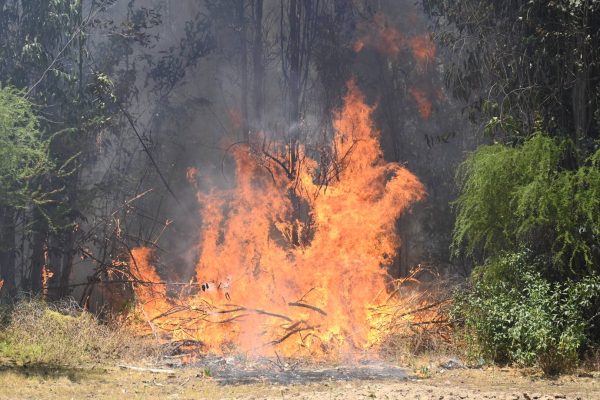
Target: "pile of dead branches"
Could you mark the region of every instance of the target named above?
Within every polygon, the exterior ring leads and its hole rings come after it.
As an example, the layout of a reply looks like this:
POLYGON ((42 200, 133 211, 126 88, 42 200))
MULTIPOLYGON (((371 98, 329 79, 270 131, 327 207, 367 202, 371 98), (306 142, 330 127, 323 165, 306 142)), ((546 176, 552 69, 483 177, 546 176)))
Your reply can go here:
POLYGON ((439 276, 434 270, 419 265, 406 277, 394 280, 389 283, 391 290, 386 295, 385 301, 371 308, 373 319, 372 329, 379 331, 381 340, 380 346, 383 351, 396 350, 400 347, 413 354, 417 354, 427 351, 439 349, 440 345, 451 343, 451 327, 448 316, 451 303, 451 284, 439 276))
MULTIPOLYGON (((447 283, 443 281, 432 270, 419 266, 406 277, 389 281, 387 292, 378 294, 374 305, 368 307, 371 328, 376 334, 370 336, 377 338, 370 345, 385 351, 387 347, 408 346, 411 352, 418 353, 436 348, 441 342, 450 342, 451 334, 448 318, 448 310, 451 301, 447 283)), ((177 338, 182 344, 181 337, 196 341, 198 327, 208 324, 226 324, 235 323, 249 316, 264 316, 280 323, 275 323, 263 346, 275 347, 292 338, 297 339, 302 347, 308 338, 319 338, 319 329, 322 325, 303 319, 295 319, 291 316, 265 309, 254 308, 232 303, 216 305, 204 300, 197 301, 192 304, 185 302, 185 296, 171 301, 172 307, 158 314, 145 316, 146 322, 156 337, 169 338, 177 338)), ((322 309, 307 302, 304 297, 296 301, 287 303, 287 307, 303 309, 315 314, 314 320, 321 321, 327 318, 327 313, 322 309)), ((198 283, 180 284, 167 284, 166 285, 177 285, 180 293, 197 290, 198 283)), ((164 281, 137 283, 147 285, 165 285, 164 281)))

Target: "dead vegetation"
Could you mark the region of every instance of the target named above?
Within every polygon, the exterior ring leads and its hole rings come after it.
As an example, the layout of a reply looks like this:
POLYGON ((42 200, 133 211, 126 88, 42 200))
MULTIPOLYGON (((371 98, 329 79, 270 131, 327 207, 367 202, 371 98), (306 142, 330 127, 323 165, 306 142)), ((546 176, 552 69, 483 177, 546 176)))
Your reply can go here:
POLYGON ((25 298, 9 306, 3 306, 0 330, 0 357, 3 364, 32 367, 55 367, 62 368, 83 367, 111 362, 120 359, 138 359, 155 356, 155 350, 151 343, 132 334, 126 326, 115 321, 102 322, 96 316, 80 308, 75 302, 65 301, 58 303, 48 303, 35 298, 25 298))
MULTIPOLYGON (((152 290, 155 285, 160 288, 171 285, 164 282, 150 282, 142 284, 144 293, 152 293, 147 303, 140 302, 134 313, 138 316, 129 319, 136 322, 135 331, 154 336, 163 343, 163 349, 169 357, 177 357, 183 359, 194 359, 211 349, 204 342, 200 327, 223 326, 235 329, 236 324, 245 322, 245 318, 250 317, 273 325, 271 331, 263 333, 262 346, 271 349, 276 353, 281 350, 281 346, 297 346, 299 355, 303 347, 308 347, 311 340, 319 340, 323 326, 327 327, 329 316, 325 310, 317 306, 305 295, 298 300, 286 303, 288 311, 255 308, 235 303, 216 304, 207 300, 188 302, 183 299, 169 296, 170 290, 152 290), (162 312, 150 315, 144 310, 148 303, 168 305, 162 312), (309 317, 298 317, 297 309, 307 310, 309 317)), ((355 347, 344 353, 322 341, 320 359, 334 360, 348 359, 349 353, 366 354, 368 358, 382 355, 385 359, 407 365, 407 360, 425 353, 438 352, 447 354, 451 351, 453 337, 448 315, 451 299, 450 292, 451 284, 430 268, 418 266, 405 278, 388 280, 386 290, 376 295, 371 306, 357 303, 355 307, 365 307, 368 314, 369 343, 367 348, 355 347)), ((225 354, 243 352, 233 343, 220 349, 225 354)))
POLYGON ((436 353, 444 356, 450 353, 455 353, 453 333, 448 314, 451 303, 451 293, 452 283, 442 278, 433 270, 427 267, 419 265, 407 276, 390 282, 390 290, 384 303, 372 308, 376 322, 372 328, 380 332, 381 341, 378 346, 381 354, 384 358, 402 365, 408 365, 416 357, 431 353, 436 353))

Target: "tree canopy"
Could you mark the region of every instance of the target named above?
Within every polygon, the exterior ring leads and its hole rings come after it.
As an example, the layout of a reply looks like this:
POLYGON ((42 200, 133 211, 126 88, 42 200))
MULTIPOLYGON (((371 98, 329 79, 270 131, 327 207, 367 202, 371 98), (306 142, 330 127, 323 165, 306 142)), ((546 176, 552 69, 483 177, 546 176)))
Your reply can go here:
POLYGON ((39 128, 39 122, 31 104, 27 99, 23 97, 23 93, 11 87, 0 87, 0 205, 5 206, 26 207, 33 198, 36 190, 35 179, 49 170, 52 165, 48 155, 48 142, 43 136, 39 128))

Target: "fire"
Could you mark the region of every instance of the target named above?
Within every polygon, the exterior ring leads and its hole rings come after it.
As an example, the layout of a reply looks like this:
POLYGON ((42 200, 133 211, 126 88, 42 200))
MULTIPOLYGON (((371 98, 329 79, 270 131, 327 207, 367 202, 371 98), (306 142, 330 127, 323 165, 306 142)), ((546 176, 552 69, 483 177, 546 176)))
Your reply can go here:
POLYGON ((414 87, 409 88, 409 92, 412 96, 417 104, 420 114, 422 118, 427 119, 431 116, 432 112, 432 105, 428 98, 426 93, 422 90, 414 87))
POLYGON ((430 38, 429 34, 425 34, 417 36, 411 38, 408 43, 410 48, 417 63, 420 68, 423 69, 435 58, 436 52, 436 47, 430 38))
POLYGON ((42 270, 42 293, 45 298, 48 294, 48 284, 50 280, 54 275, 54 272, 49 269, 47 265, 43 265, 42 270))
POLYGON ((364 48, 365 44, 364 40, 362 39, 357 39, 354 44, 353 47, 354 52, 358 53, 359 52, 364 48))
POLYGON ((376 14, 371 22, 359 26, 360 30, 364 32, 362 36, 356 40, 353 46, 353 50, 357 53, 362 51, 367 45, 377 50, 379 53, 384 54, 392 58, 397 58, 402 51, 409 51, 413 56, 417 63, 419 70, 424 71, 428 64, 434 60, 436 55, 436 47, 434 42, 432 41, 429 33, 420 34, 415 36, 409 37, 404 36, 391 26, 389 22, 385 16, 381 14, 376 14))
POLYGON ((193 282, 177 293, 168 293, 167 285, 152 285, 162 281, 153 266, 152 252, 146 248, 133 249, 131 263, 133 273, 138 280, 135 291, 149 327, 165 330, 174 338, 198 339, 211 351, 219 353, 234 351, 267 355, 274 351, 289 356, 337 357, 364 351, 376 342, 372 329, 374 321, 372 307, 385 304, 390 282, 385 269, 393 261, 400 243, 395 227, 396 221, 410 205, 426 196, 424 188, 416 176, 399 164, 384 161, 379 136, 370 118, 374 108, 367 105, 355 83, 350 81, 342 109, 334 117, 335 134, 330 147, 336 161, 324 166, 311 157, 305 148, 300 148, 301 165, 292 179, 282 166, 245 145, 237 146, 233 153, 236 181, 233 187, 199 191, 202 227, 198 261, 193 282), (315 177, 325 175, 330 177, 326 185, 315 177))
POLYGON ((189 183, 193 185, 195 185, 198 178, 198 176, 199 172, 197 168, 192 167, 188 167, 186 170, 186 178, 189 183))
POLYGON ((389 26, 387 19, 381 14, 376 14, 371 22, 362 26, 361 29, 366 32, 363 37, 359 38, 354 45, 354 51, 358 53, 368 44, 379 52, 394 58, 398 56, 402 48, 403 40, 402 35, 395 29, 389 26))

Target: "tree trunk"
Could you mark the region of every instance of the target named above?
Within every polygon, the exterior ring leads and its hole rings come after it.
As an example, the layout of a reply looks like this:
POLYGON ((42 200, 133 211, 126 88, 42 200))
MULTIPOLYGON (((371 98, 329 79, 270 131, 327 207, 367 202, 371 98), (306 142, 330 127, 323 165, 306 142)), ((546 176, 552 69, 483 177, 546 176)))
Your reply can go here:
POLYGON ((263 9, 263 0, 253 0, 254 24, 253 62, 253 73, 254 117, 257 123, 261 125, 263 109, 263 104, 264 72, 263 47, 263 31, 262 27, 263 9))
POLYGON ((296 0, 290 0, 288 13, 289 29, 289 75, 288 79, 289 101, 289 108, 288 121, 290 128, 289 161, 290 165, 289 170, 294 177, 296 172, 298 153, 298 142, 300 138, 300 130, 298 125, 299 119, 300 81, 300 45, 301 37, 300 33, 301 3, 296 0))
POLYGON ((32 294, 41 294, 43 287, 43 269, 46 262, 47 229, 47 225, 44 217, 39 210, 34 209, 33 216, 33 233, 31 243, 32 252, 31 257, 29 280, 25 283, 24 287, 32 292, 32 294))
POLYGON ((65 241, 63 250, 62 263, 60 273, 58 295, 59 298, 63 298, 70 294, 69 286, 71 273, 72 273, 74 256, 75 254, 73 247, 75 236, 72 230, 69 230, 65 235, 65 241))
POLYGON ((7 294, 12 295, 16 292, 15 269, 15 239, 16 235, 15 222, 15 215, 14 210, 10 207, 0 207, 0 277, 3 281, 2 292, 9 293, 7 294))
POLYGON ((246 142, 249 142, 248 113, 248 77, 247 40, 245 14, 245 0, 238 0, 237 6, 238 24, 240 31, 241 57, 240 63, 241 73, 241 96, 240 100, 241 122, 240 126, 242 135, 242 139, 246 142))
POLYGON ((585 30, 577 37, 577 46, 581 55, 581 60, 573 63, 575 82, 573 88, 572 101, 572 105, 574 120, 574 128, 571 134, 576 147, 581 137, 587 136, 589 128, 588 105, 589 68, 589 63, 587 55, 587 49, 585 43, 585 30))

